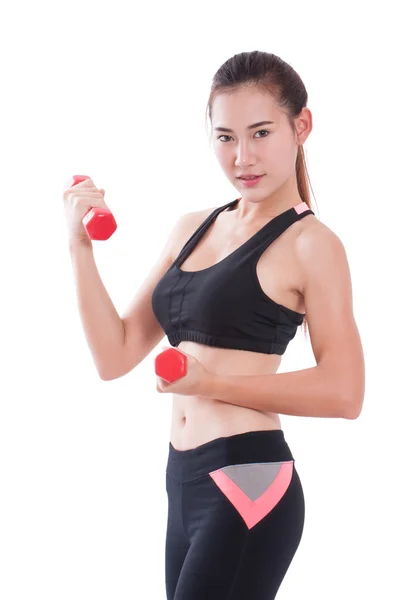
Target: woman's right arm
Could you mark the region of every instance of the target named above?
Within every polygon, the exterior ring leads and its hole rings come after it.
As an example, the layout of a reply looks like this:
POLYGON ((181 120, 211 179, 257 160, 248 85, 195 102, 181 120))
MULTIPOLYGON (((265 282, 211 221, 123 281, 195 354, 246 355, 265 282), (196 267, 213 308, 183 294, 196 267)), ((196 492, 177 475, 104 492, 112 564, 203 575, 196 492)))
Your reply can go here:
POLYGON ((96 187, 91 179, 87 179, 64 190, 63 197, 69 240, 69 246, 75 280, 79 312, 87 342, 95 363, 96 368, 102 380, 115 379, 127 373, 140 363, 161 340, 165 334, 155 317, 152 309, 151 296, 157 283, 173 263, 176 248, 180 249, 187 238, 187 226, 192 220, 191 212, 179 218, 169 235, 159 258, 146 279, 121 318, 118 313, 102 281, 95 262, 92 243, 82 223, 83 216, 93 207, 108 208, 104 200, 105 191, 96 187))
POLYGON ((115 361, 119 360, 124 344, 125 334, 123 322, 118 313, 102 281, 95 262, 92 244, 81 241, 70 244, 70 252, 75 282, 78 307, 85 336, 97 370, 102 379, 106 379, 110 369, 115 369, 115 361))
POLYGON ((91 240, 85 240, 70 242, 70 253, 74 272, 79 312, 86 339, 100 377, 104 380, 116 379, 128 373, 144 359, 164 337, 165 333, 158 322, 152 309, 151 298, 155 286, 173 262, 176 248, 181 248, 188 235, 188 223, 193 221, 192 213, 188 213, 179 218, 169 235, 160 255, 152 269, 121 317, 118 313, 102 281, 96 265, 91 240))

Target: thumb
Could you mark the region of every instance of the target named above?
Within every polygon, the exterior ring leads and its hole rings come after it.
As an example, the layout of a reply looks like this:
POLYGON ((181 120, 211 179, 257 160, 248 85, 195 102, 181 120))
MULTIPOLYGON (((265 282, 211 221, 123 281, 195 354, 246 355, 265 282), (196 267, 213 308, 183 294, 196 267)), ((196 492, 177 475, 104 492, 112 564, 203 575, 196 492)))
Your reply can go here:
POLYGON ((105 194, 105 190, 103 189, 98 190, 100 191, 100 192, 103 196, 103 198, 105 194))

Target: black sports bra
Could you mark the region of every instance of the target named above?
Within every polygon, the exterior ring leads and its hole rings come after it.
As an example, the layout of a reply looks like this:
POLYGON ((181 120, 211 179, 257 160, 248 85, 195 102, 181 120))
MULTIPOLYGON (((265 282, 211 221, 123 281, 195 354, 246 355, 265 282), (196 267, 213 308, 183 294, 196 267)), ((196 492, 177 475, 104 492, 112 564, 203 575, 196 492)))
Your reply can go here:
POLYGON ((211 346, 282 355, 303 321, 304 315, 274 301, 261 288, 256 271, 257 263, 262 254, 276 238, 295 222, 314 212, 303 202, 277 215, 238 248, 216 264, 198 271, 182 271, 180 267, 220 212, 237 204, 240 198, 214 210, 186 242, 177 258, 155 287, 152 296, 152 305, 155 316, 166 334, 171 345, 177 347, 182 340, 191 341, 211 346))

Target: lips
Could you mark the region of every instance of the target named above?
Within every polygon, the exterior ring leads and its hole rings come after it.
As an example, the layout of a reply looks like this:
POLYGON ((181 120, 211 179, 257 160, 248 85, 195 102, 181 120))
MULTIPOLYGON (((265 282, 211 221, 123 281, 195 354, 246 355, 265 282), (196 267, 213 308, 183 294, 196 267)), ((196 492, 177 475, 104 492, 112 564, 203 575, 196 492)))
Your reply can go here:
POLYGON ((258 177, 248 179, 239 177, 238 180, 239 178, 242 182, 242 185, 246 187, 253 187, 257 185, 264 175, 260 175, 262 176, 256 176, 258 177))

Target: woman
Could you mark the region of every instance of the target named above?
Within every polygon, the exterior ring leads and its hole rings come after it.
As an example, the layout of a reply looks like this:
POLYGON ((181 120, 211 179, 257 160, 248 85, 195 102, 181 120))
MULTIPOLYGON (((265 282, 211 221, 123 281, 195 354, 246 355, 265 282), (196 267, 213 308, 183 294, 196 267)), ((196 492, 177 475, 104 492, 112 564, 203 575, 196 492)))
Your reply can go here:
POLYGON ((216 72, 207 108, 212 128, 212 143, 222 170, 240 194, 240 198, 221 206, 186 214, 177 221, 159 260, 121 319, 103 286, 94 264, 91 243, 77 224, 90 206, 104 205, 103 197, 90 181, 77 185, 67 198, 81 194, 69 221, 77 225, 70 246, 76 271, 81 313, 86 335, 101 378, 118 378, 138 365, 165 336, 189 358, 186 376, 170 384, 157 377, 157 391, 173 394, 173 412, 166 476, 168 515, 166 542, 166 588, 168 600, 273 600, 301 541, 305 514, 303 490, 293 456, 281 428, 279 413, 298 416, 355 418, 360 414, 364 393, 364 363, 360 339, 352 311, 351 281, 345 251, 339 238, 316 218, 310 206, 303 146, 313 126, 304 83, 289 65, 273 54, 256 51, 233 56, 216 72), (308 325, 317 366, 295 372, 277 374, 283 352, 301 324, 308 325), (256 175, 260 177, 250 182, 243 178, 256 175))

